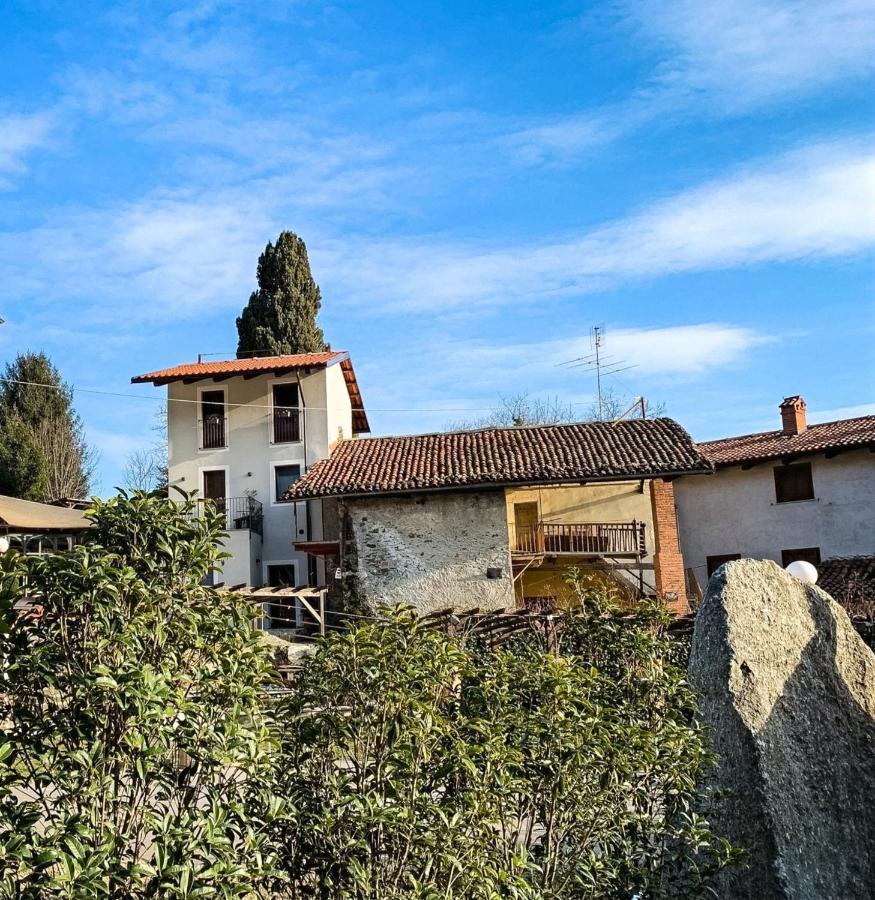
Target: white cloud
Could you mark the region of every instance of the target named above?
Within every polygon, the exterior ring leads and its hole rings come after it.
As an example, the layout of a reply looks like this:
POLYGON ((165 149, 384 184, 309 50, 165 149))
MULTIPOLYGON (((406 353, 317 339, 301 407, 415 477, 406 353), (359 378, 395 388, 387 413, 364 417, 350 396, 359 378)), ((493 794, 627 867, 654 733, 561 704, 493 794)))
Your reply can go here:
POLYGON ((337 244, 321 249, 322 267, 350 298, 413 310, 442 310, 539 302, 549 297, 589 292, 627 280, 780 261, 812 259, 855 254, 873 246, 875 236, 875 154, 859 143, 837 143, 813 146, 686 191, 581 236, 530 245, 494 248, 395 241, 337 244))
POLYGON ((26 170, 25 158, 31 151, 48 144, 54 125, 54 115, 48 111, 31 114, 12 114, 0 117, 0 189, 8 189, 14 183, 8 176, 20 174, 26 170))
MULTIPOLYGON (((613 365, 634 366, 637 370, 633 377, 690 376, 737 363, 751 349, 774 340, 749 328, 723 323, 703 323, 665 327, 609 329, 603 355, 613 365)), ((534 378, 547 376, 551 382, 565 381, 575 369, 561 364, 592 355, 593 350, 589 334, 585 334, 544 341, 494 345, 476 342, 450 345, 447 349, 446 367, 456 376, 467 368, 477 377, 477 384, 492 380, 506 385, 515 376, 534 378)))
POLYGON ((651 1, 632 5, 629 17, 638 21, 641 33, 674 51, 659 73, 660 82, 689 91, 707 91, 731 108, 746 107, 777 96, 800 93, 830 85, 845 78, 864 77, 875 69, 875 4, 870 0, 715 0, 704 4, 697 0, 651 1))
POLYGON ((342 159, 315 191, 308 165, 287 175, 251 180, 218 190, 159 192, 114 209, 54 211, 53 224, 25 232, 0 234, 0 259, 8 297, 27 296, 36 310, 76 300, 83 322, 154 317, 183 319, 205 308, 237 308, 254 284, 254 264, 266 238, 290 222, 306 233, 315 271, 326 292, 341 302, 370 305, 375 311, 448 312, 538 303, 557 297, 591 292, 629 280, 778 261, 823 258, 857 253, 875 244, 875 158, 858 144, 818 145, 704 184, 581 235, 512 246, 487 247, 429 239, 331 238, 335 226, 349 228, 352 217, 380 207, 391 168, 357 170, 342 159))
POLYGON ((744 114, 767 104, 832 88, 843 80, 863 80, 875 70, 875 0, 708 0, 649 0, 627 4, 624 21, 645 44, 661 54, 650 74, 626 100, 609 107, 589 109, 567 116, 531 123, 503 138, 504 145, 520 163, 567 162, 579 155, 666 116, 701 117, 744 114))
POLYGON ((875 415, 875 402, 871 402, 823 410, 808 410, 808 421, 811 423, 819 423, 835 421, 842 419, 853 418, 872 415, 875 415))

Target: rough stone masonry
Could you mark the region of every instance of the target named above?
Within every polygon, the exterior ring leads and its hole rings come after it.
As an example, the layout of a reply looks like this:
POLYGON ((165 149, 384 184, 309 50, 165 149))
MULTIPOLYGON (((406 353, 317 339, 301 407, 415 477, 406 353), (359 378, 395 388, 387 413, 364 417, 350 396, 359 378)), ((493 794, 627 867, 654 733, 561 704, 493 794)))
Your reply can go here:
POLYGON ((446 492, 424 493, 406 497, 378 496, 348 500, 358 558, 358 574, 363 596, 372 608, 385 604, 403 603, 425 613, 447 608, 492 610, 513 606, 514 599, 509 547, 506 505, 503 491, 470 491, 463 493, 446 492), (491 568, 498 577, 488 579, 487 572, 491 568))
POLYGON ((701 693, 701 716, 713 729, 714 747, 720 758, 714 781, 730 791, 711 816, 715 827, 747 851, 747 866, 727 874, 719 896, 725 900, 787 898, 794 900, 850 900, 875 896, 875 656, 860 638, 843 610, 823 590, 803 584, 770 561, 742 560, 725 564, 713 577, 696 620, 690 664, 690 680, 701 693))

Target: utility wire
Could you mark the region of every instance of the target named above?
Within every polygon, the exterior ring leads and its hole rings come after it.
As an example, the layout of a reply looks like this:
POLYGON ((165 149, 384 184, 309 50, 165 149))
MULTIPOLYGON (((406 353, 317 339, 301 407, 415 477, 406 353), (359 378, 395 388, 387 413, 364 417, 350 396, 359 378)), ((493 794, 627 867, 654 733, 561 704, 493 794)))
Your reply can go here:
MULTIPOLYGON (((83 393, 103 396, 159 402, 167 402, 199 404, 198 399, 176 398, 110 391, 66 385, 64 386, 0 377, 0 382, 36 387, 60 391, 68 389, 74 393, 83 393)), ((461 407, 445 408, 429 407, 383 408, 367 406, 367 411, 393 413, 448 413, 493 412, 500 408, 495 406, 485 407, 461 407)), ((275 409, 272 404, 226 402, 223 406, 256 409, 275 409)), ((313 411, 337 411, 345 407, 316 407, 308 404, 306 409, 313 411)), ((588 401, 573 401, 569 405, 585 405, 588 401)))

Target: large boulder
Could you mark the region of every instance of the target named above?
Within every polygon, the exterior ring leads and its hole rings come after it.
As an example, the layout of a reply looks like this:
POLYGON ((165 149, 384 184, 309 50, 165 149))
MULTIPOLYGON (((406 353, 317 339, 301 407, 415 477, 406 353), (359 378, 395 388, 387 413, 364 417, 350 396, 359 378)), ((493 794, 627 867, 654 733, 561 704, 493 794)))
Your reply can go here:
POLYGON ((715 828, 747 851, 746 866, 727 873, 720 895, 724 900, 787 898, 794 900, 851 900, 875 897, 875 656, 857 634, 844 610, 820 589, 802 583, 771 561, 741 560, 725 564, 711 580, 695 624, 690 663, 690 680, 701 693, 701 716, 713 729, 714 748, 720 758, 714 781, 729 791, 710 815, 715 828))

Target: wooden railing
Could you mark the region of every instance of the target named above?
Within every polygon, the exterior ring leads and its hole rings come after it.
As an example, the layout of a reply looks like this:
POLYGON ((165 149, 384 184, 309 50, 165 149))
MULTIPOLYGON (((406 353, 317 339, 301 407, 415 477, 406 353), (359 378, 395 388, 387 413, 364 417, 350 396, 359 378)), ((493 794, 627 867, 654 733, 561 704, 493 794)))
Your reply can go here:
POLYGON ((545 554, 610 555, 623 555, 642 556, 646 554, 645 523, 633 521, 625 523, 539 523, 531 525, 517 525, 515 531, 514 552, 533 555, 545 554))

